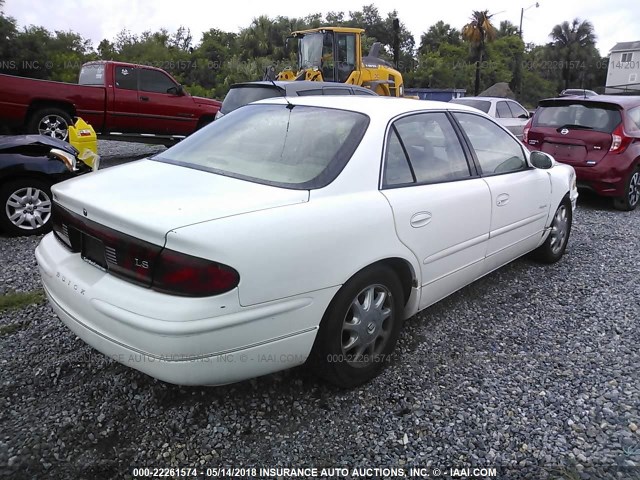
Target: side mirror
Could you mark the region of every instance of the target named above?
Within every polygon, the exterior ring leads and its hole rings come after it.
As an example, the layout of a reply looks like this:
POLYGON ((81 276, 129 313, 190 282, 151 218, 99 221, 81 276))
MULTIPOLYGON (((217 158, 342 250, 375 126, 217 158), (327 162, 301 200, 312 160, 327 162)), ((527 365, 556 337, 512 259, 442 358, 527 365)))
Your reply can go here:
POLYGON ((171 88, 167 89, 167 93, 180 96, 185 95, 185 91, 183 85, 179 84, 174 87, 169 87, 171 88))
POLYGON ((532 151, 530 154, 530 161, 532 165, 536 168, 541 169, 548 169, 552 167, 554 163, 553 157, 546 153, 539 151, 532 151))

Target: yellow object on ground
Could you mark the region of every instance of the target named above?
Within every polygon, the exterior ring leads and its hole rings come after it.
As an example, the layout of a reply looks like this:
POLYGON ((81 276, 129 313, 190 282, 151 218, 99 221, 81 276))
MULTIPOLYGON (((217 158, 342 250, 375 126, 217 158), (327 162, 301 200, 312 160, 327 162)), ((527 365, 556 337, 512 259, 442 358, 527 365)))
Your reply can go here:
POLYGON ((82 119, 78 118, 74 126, 69 126, 69 143, 75 147, 79 152, 78 158, 95 170, 98 168, 99 157, 97 154, 97 136, 93 127, 82 119))

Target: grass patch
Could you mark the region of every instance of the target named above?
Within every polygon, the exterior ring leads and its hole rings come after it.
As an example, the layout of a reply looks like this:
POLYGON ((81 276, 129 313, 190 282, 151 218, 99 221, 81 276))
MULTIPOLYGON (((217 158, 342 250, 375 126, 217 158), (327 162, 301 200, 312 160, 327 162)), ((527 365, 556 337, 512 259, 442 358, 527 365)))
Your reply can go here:
POLYGON ((0 337, 7 335, 10 335, 14 333, 27 327, 30 323, 31 322, 27 322, 25 323, 21 323, 4 325, 0 326, 0 337))
POLYGON ((45 298, 44 292, 41 289, 36 291, 28 292, 11 292, 0 296, 0 313, 9 310, 19 309, 33 304, 37 304, 43 302, 45 298))

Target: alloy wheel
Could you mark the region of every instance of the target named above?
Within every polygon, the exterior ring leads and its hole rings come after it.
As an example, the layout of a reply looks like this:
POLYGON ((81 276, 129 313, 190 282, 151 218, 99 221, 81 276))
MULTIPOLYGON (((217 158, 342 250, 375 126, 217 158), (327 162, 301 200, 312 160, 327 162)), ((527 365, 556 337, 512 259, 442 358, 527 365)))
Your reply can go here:
POLYGON ((9 196, 6 202, 5 209, 7 217, 12 224, 23 230, 35 230, 46 224, 50 218, 51 214, 51 201, 46 191, 33 187, 25 187, 17 190, 9 196))

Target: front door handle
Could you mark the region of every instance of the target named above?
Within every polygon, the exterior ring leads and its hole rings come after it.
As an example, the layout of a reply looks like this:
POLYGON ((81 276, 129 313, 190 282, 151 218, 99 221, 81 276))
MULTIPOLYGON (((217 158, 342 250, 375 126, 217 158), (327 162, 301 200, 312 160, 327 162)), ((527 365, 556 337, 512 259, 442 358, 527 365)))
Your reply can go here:
POLYGON ((140 96, 140 100, 143 101, 148 101, 149 99, 149 97, 145 96, 140 96))
POLYGON ((496 199, 496 204, 498 207, 503 206, 505 206, 509 201, 509 195, 505 193, 501 193, 503 194, 498 195, 496 199))
POLYGON ((429 212, 416 212, 411 218, 410 222, 411 226, 415 228, 419 228, 429 224, 432 218, 432 214, 429 212))

